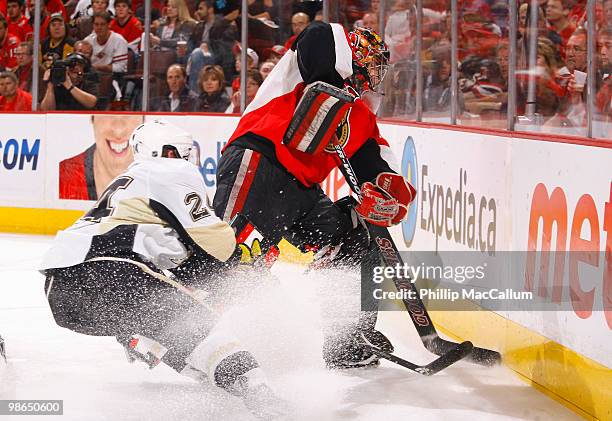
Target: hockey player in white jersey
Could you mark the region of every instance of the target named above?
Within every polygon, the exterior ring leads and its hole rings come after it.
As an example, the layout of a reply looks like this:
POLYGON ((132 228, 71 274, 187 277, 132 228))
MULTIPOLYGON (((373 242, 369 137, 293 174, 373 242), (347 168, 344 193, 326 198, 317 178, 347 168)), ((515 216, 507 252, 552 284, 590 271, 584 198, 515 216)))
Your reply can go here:
POLYGON ((215 327, 216 315, 194 291, 205 291, 211 277, 222 275, 236 250, 235 236, 230 226, 216 217, 207 204, 204 182, 194 162, 195 149, 191 135, 164 121, 154 121, 135 128, 130 140, 134 153, 134 163, 111 183, 95 205, 74 225, 58 234, 52 247, 44 258, 42 269, 46 276, 45 291, 54 317, 58 325, 83 334, 99 336, 116 336, 120 341, 134 347, 134 338, 151 338, 160 350, 161 360, 176 370, 192 377, 204 378, 231 393, 243 398, 246 405, 254 414, 267 419, 275 414, 279 402, 269 388, 256 360, 230 333, 215 327))

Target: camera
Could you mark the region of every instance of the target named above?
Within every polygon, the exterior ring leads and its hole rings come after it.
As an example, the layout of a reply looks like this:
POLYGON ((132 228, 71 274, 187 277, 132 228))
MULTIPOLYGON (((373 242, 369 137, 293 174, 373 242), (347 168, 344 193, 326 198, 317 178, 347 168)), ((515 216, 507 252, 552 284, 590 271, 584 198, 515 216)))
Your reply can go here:
POLYGON ((57 60, 53 62, 50 72, 50 80, 54 86, 58 86, 65 82, 66 74, 66 69, 71 65, 70 61, 66 60, 57 60))

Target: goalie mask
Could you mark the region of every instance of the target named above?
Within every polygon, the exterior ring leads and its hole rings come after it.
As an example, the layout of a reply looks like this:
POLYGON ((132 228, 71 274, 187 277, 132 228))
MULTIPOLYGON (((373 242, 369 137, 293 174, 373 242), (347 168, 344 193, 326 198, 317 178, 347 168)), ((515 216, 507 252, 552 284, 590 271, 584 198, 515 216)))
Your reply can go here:
POLYGON ((198 162, 197 149, 194 145, 192 135, 180 128, 162 120, 153 120, 155 121, 145 123, 137 127, 133 132, 130 138, 130 144, 133 149, 135 159, 172 158, 184 159, 196 165, 198 162))
POLYGON ((349 33, 349 42, 352 50, 353 68, 353 74, 350 80, 352 86, 360 94, 367 90, 376 91, 381 84, 386 74, 388 69, 390 53, 385 43, 380 36, 371 29, 363 28, 357 28, 349 33))

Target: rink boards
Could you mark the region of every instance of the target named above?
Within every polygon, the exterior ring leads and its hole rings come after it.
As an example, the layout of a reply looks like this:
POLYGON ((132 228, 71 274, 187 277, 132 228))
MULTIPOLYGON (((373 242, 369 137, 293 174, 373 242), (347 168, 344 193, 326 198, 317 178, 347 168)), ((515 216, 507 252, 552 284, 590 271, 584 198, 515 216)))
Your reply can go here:
MULTIPOLYGON (((551 250, 603 250, 587 262, 550 263, 548 276, 539 272, 541 264, 517 273, 524 277, 517 283, 527 290, 532 290, 549 300, 548 310, 452 312, 435 311, 435 319, 445 333, 502 351, 507 365, 533 384, 588 418, 612 419, 612 208, 612 145, 583 140, 536 135, 509 137, 504 132, 462 131, 435 125, 382 123, 381 130, 396 155, 398 168, 417 188, 418 196, 411 206, 407 221, 392 231, 398 247, 416 252, 436 250, 443 259, 447 252, 468 252, 494 263, 509 251, 517 253, 549 246, 551 250)), ((61 199, 59 161, 79 155, 95 142, 91 116, 84 114, 0 114, 0 227, 1 231, 51 234, 69 225, 91 205, 91 201, 61 199)), ((222 147, 237 123, 237 117, 205 115, 173 115, 163 117, 192 132, 200 147, 202 176, 210 192, 214 192, 215 174, 222 147)), ((333 200, 349 192, 340 174, 335 170, 322 186, 333 200)), ((149 114, 146 119, 159 117, 149 114)))

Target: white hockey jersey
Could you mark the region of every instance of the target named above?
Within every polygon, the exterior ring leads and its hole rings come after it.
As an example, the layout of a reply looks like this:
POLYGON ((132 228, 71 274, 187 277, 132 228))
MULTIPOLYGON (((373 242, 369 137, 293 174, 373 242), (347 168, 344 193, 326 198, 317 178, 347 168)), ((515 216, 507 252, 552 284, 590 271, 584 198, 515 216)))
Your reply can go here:
POLYGON ((234 232, 228 224, 220 220, 208 206, 204 182, 196 166, 182 159, 161 159, 152 160, 138 160, 131 164, 123 174, 114 179, 91 210, 69 228, 58 233, 51 248, 44 257, 41 269, 61 268, 73 266, 95 257, 116 256, 134 252, 163 269, 177 267, 195 247, 221 261, 227 261, 236 248, 234 232))
POLYGON ((91 65, 106 65, 111 64, 113 73, 114 72, 122 73, 127 72, 128 58, 128 42, 119 34, 111 31, 109 38, 104 45, 98 44, 97 36, 95 32, 87 36, 84 40, 89 42, 93 48, 93 53, 91 59, 91 65))

